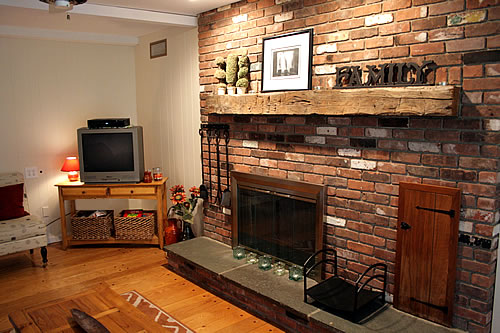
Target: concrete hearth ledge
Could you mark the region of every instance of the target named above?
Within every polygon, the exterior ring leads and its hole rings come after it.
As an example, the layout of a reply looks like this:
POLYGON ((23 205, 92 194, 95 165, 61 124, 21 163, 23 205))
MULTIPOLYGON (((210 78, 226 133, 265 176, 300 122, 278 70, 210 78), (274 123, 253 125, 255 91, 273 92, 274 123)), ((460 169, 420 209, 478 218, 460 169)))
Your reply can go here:
POLYGON ((391 306, 369 320, 360 325, 356 324, 307 304, 303 300, 303 282, 290 281, 287 276, 276 276, 270 271, 263 271, 258 269, 257 265, 248 264, 244 261, 235 260, 232 256, 232 250, 229 246, 206 237, 201 237, 170 245, 165 247, 167 255, 173 254, 183 258, 187 261, 199 266, 240 286, 254 291, 296 315, 307 320, 311 318, 342 332, 354 332, 358 333, 373 332, 441 333, 449 332, 464 333, 457 329, 450 329, 410 315, 395 309, 391 306))

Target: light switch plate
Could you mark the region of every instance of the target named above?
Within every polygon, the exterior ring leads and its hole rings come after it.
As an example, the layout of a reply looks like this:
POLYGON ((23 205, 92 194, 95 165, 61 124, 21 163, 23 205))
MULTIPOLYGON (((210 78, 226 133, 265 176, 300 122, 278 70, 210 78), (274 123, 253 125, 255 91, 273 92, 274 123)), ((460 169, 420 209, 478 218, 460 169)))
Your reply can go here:
POLYGON ((45 217, 49 217, 50 213, 49 215, 49 207, 45 206, 43 207, 42 208, 42 216, 45 217))
POLYGON ((28 179, 33 178, 37 178, 38 176, 38 167, 26 167, 25 170, 24 175, 25 173, 25 178, 28 179))

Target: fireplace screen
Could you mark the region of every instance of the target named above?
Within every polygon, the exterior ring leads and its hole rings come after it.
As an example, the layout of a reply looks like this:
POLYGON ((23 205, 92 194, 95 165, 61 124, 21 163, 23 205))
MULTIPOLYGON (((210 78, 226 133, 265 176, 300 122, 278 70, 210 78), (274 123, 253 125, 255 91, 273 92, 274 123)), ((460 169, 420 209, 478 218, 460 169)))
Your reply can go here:
POLYGON ((239 224, 238 233, 239 243, 244 246, 273 256, 295 264, 302 265, 309 256, 315 252, 315 223, 316 207, 315 203, 303 201, 274 193, 268 193, 239 187, 238 196, 238 218, 239 224))
POLYGON ((232 172, 233 204, 233 246, 240 245, 254 251, 268 254, 281 260, 302 266, 308 257, 322 247, 323 187, 317 185, 268 177, 232 172))

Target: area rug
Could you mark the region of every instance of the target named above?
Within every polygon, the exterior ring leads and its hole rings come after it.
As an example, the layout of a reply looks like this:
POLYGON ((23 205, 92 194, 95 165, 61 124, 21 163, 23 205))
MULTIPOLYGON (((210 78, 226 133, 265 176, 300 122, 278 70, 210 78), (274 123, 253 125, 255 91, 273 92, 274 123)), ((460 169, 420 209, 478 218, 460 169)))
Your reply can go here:
POLYGON ((170 315, 154 304, 146 298, 135 291, 131 291, 121 294, 122 298, 123 297, 130 303, 135 307, 161 325, 169 332, 180 333, 194 333, 194 331, 190 329, 170 315))

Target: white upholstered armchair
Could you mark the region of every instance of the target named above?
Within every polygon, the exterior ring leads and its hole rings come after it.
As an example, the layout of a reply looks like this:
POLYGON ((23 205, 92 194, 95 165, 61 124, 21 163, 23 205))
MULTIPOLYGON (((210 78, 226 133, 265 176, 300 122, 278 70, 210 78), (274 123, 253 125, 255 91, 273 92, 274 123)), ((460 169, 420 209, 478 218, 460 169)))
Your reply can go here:
POLYGON ((24 179, 22 173, 0 173, 0 255, 4 255, 17 252, 28 250, 32 253, 34 249, 40 248, 42 257, 43 266, 45 267, 47 263, 47 251, 46 247, 47 243, 46 226, 44 222, 37 216, 28 214, 25 209, 24 179))

